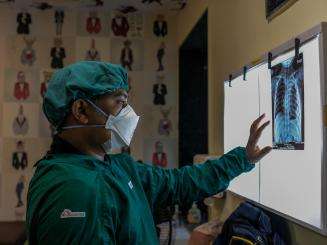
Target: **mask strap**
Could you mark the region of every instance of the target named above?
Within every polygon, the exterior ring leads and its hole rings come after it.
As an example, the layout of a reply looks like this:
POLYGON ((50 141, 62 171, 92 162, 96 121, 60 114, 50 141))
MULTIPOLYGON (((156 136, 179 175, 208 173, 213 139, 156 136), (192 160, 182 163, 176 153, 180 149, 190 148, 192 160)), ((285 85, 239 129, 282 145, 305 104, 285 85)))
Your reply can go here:
POLYGON ((63 129, 68 129, 83 128, 87 128, 85 127, 94 128, 103 127, 106 125, 70 125, 72 126, 67 126, 60 128, 63 129))
MULTIPOLYGON (((74 129, 79 128, 93 128, 104 127, 107 125, 73 125, 69 126, 61 127, 60 130, 74 129)), ((103 111, 103 110, 90 100, 86 99, 87 102, 93 106, 95 110, 107 118, 109 117, 108 114, 103 111)), ((58 130, 57 130, 53 133, 56 134, 60 131, 58 130)))
POLYGON ((86 99, 87 102, 91 104, 94 108, 95 109, 100 113, 107 118, 110 116, 105 112, 103 110, 90 100, 86 99))

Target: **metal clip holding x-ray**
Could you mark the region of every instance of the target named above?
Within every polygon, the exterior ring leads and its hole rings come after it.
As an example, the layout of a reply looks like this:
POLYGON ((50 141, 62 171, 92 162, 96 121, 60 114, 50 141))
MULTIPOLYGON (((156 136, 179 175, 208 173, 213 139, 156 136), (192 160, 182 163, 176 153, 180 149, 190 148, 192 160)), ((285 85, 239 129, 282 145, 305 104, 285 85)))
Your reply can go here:
POLYGON ((248 70, 247 66, 244 66, 243 69, 243 81, 246 81, 247 70, 248 70))
POLYGON ((272 59, 273 57, 271 52, 269 52, 268 55, 268 69, 271 69, 272 67, 271 62, 272 64, 272 59))
POLYGON ((299 53, 300 45, 301 43, 299 38, 296 38, 295 41, 295 55, 296 61, 298 59, 300 52, 299 53))
POLYGON ((229 87, 232 87, 231 83, 232 79, 232 74, 230 74, 229 77, 229 87))

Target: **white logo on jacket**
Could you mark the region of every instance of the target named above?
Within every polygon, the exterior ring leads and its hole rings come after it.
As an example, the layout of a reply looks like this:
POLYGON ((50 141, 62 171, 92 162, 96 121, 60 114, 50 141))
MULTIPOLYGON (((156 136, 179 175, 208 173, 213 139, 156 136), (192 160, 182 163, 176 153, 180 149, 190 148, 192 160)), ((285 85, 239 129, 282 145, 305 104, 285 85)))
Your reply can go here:
POLYGON ((132 188, 133 190, 133 185, 131 181, 130 180, 128 184, 131 190, 132 188))
POLYGON ((86 216, 85 212, 73 212, 70 210, 69 209, 65 209, 61 214, 60 218, 64 219, 65 218, 82 218, 86 217, 86 216))

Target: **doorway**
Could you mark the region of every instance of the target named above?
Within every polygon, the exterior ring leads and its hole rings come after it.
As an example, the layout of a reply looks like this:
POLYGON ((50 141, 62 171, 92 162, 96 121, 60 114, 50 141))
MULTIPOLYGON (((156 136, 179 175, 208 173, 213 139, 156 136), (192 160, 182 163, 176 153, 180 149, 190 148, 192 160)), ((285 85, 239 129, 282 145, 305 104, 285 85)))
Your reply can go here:
POLYGON ((194 155, 197 154, 208 154, 208 148, 208 74, 207 33, 207 10, 195 26, 180 48, 179 53, 179 167, 192 164, 194 155))

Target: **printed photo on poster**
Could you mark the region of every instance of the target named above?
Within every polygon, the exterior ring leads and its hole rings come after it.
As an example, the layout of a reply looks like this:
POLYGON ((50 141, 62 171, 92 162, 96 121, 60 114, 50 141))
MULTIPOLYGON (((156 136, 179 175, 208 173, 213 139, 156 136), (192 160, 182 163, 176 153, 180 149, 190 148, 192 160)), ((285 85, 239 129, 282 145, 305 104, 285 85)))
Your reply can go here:
POLYGON ((14 117, 12 127, 13 131, 16 136, 26 136, 29 130, 29 120, 26 116, 26 114, 24 111, 24 106, 20 104, 19 109, 17 115, 14 117))
POLYGON ((272 107, 273 147, 274 149, 293 150, 304 150, 304 95, 303 54, 299 54, 299 57, 292 57, 272 67, 271 71, 272 101, 272 107))
POLYGON ((54 20, 56 29, 56 35, 62 35, 62 30, 64 22, 65 16, 65 14, 63 10, 57 9, 55 12, 54 16, 54 20))
POLYGON ((146 139, 145 138, 143 147, 144 151, 144 159, 145 163, 164 168, 174 168, 178 167, 177 156, 177 144, 176 140, 172 139, 150 138, 152 139, 146 139))
POLYGON ((18 140, 16 143, 16 148, 12 155, 12 167, 17 170, 22 169, 20 170, 24 170, 28 165, 28 155, 26 151, 25 150, 25 142, 22 140, 18 140))
POLYGON ((48 40, 47 46, 48 48, 48 52, 45 52, 47 61, 45 65, 41 67, 43 68, 60 69, 72 63, 76 63, 75 51, 76 45, 75 47, 76 38, 74 37, 53 37, 55 38, 50 38, 46 39, 48 40))
POLYGON ((49 82, 54 72, 51 70, 42 70, 40 73, 41 80, 39 81, 41 82, 39 87, 40 97, 40 102, 42 102, 46 92, 49 85, 49 82))
POLYGON ((4 175, 2 177, 3 194, 5 194, 5 200, 3 200, 2 207, 6 212, 2 214, 3 220, 10 221, 21 221, 25 220, 26 213, 27 195, 27 191, 29 183, 32 173, 24 172, 17 172, 15 173, 7 173, 4 175))
POLYGON ((77 26, 76 22, 78 21, 77 14, 79 11, 74 7, 72 8, 64 6, 61 4, 55 4, 55 6, 52 6, 52 9, 41 11, 39 9, 35 9, 32 14, 34 21, 32 24, 32 34, 38 37, 45 36, 60 36, 64 37, 71 36, 69 37, 76 36, 77 26))
POLYGON ((164 63, 165 52, 166 46, 164 42, 162 42, 158 48, 156 55, 158 63, 158 66, 157 71, 163 71, 165 70, 164 63))
POLYGON ((92 39, 91 42, 90 48, 87 50, 85 56, 85 60, 90 61, 100 61, 101 59, 101 54, 97 48, 96 45, 95 39, 92 39))
POLYGON ((160 135, 169 136, 171 133, 173 129, 172 125, 172 121, 170 119, 170 115, 172 108, 173 107, 165 108, 161 107, 160 110, 162 117, 159 121, 158 130, 158 134, 160 135))
POLYGON ((66 50, 64 46, 63 45, 63 41, 60 37, 56 37, 55 39, 54 37, 54 44, 50 51, 51 61, 51 68, 56 69, 60 69, 64 67, 64 60, 66 57, 66 50))
POLYGON ((22 65, 25 65, 29 67, 33 66, 33 65, 36 60, 36 52, 34 48, 33 49, 33 45, 36 40, 36 38, 28 38, 24 36, 23 39, 25 43, 26 46, 25 47, 22 51, 21 56, 21 61, 22 65))
POLYGON ((113 14, 111 22, 111 28, 113 35, 119 37, 119 36, 123 37, 127 37, 127 34, 130 29, 130 25, 128 19, 126 15, 118 11, 117 12, 113 14))
POLYGON ((165 37, 168 33, 168 27, 166 19, 165 21, 165 16, 161 14, 158 14, 156 19, 153 24, 153 32, 155 36, 160 37, 165 37))
POLYGON ((39 115, 39 103, 25 103, 21 104, 15 103, 4 103, 3 110, 3 117, 7 118, 3 122, 3 133, 4 137, 38 137, 38 133, 39 117, 34 115, 39 115))
POLYGON ((38 69, 38 70, 51 68, 54 69, 58 69, 68 65, 76 61, 75 52, 76 47, 75 44, 75 37, 69 36, 60 37, 44 36, 37 36, 37 38, 32 37, 18 36, 8 36, 6 39, 6 50, 5 50, 7 59, 5 61, 6 67, 14 68, 18 70, 34 69, 38 69))
POLYGON ((5 71, 5 75, 4 98, 6 102, 36 102, 38 101, 36 92, 37 88, 37 84, 39 83, 39 79, 38 72, 33 69, 26 70, 6 69, 5 71))
POLYGON ((81 60, 96 61, 106 61, 110 62, 110 39, 102 37, 77 37, 76 40, 76 58, 79 62, 81 60))
POLYGON ((110 13, 108 12, 102 11, 98 11, 95 9, 83 9, 83 11, 80 11, 78 15, 77 28, 77 32, 79 36, 83 36, 104 37, 108 37, 110 32, 110 13))
POLYGON ((15 192, 17 201, 13 208, 14 208, 15 216, 17 220, 23 220, 25 215, 26 209, 26 197, 25 199, 26 194, 27 180, 26 176, 22 174, 23 175, 20 175, 15 185, 15 192))
POLYGON ((144 49, 143 42, 142 40, 132 39, 121 39, 116 38, 111 40, 112 42, 111 48, 112 62, 117 64, 121 64, 123 67, 129 71, 139 71, 143 70, 144 55, 143 51, 144 49))
POLYGON ((22 195, 25 188, 26 182, 26 177, 23 175, 21 175, 18 180, 16 184, 16 188, 14 189, 16 189, 17 201, 16 208, 23 206, 24 206, 23 198, 22 195))
POLYGON ((32 23, 32 17, 30 13, 26 12, 19 12, 17 15, 16 19, 17 23, 17 34, 22 35, 30 34, 30 26, 32 23))
POLYGON ((42 138, 44 139, 38 138, 4 138, 3 142, 3 146, 5 150, 2 155, 2 162, 3 160, 2 168, 3 172, 8 173, 22 173, 26 172, 31 173, 36 169, 33 167, 35 163, 43 157, 50 148, 50 145, 52 141, 50 138, 42 138))
POLYGON ((153 86, 153 104, 156 105, 166 105, 166 96, 168 92, 167 90, 167 86, 164 82, 165 78, 164 74, 157 74, 156 80, 157 80, 155 84, 153 86))
POLYGON ((143 32, 144 26, 143 15, 139 13, 130 13, 126 14, 120 11, 113 11, 112 13, 111 26, 111 30, 113 34, 113 36, 127 38, 125 37, 136 38, 142 38, 144 33, 143 32))

